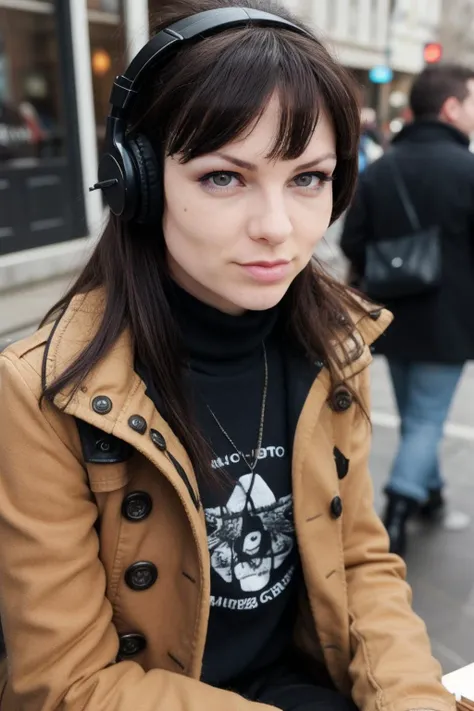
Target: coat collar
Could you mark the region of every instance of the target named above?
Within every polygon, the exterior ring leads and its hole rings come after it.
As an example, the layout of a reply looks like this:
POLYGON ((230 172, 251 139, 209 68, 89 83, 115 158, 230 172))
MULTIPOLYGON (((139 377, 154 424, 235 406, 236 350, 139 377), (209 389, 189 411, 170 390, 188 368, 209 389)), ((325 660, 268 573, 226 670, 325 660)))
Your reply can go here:
MULTIPOLYGON (((188 455, 178 439, 146 394, 146 386, 134 369, 134 357, 131 337, 129 331, 124 331, 104 358, 94 366, 80 388, 73 394, 70 389, 61 390, 54 399, 54 404, 62 411, 126 442, 156 465, 174 486, 191 519, 196 516, 199 509, 198 487, 188 455), (111 411, 104 413, 97 412, 93 402, 100 397, 107 397, 111 404, 111 411), (132 427, 133 417, 137 415, 144 419, 147 426, 143 435, 132 427), (158 433, 165 444, 165 448, 158 446, 154 433, 158 433)), ((43 384, 51 384, 75 359, 84 349, 100 328, 105 302, 103 291, 99 290, 75 296, 51 331, 45 350, 43 362, 43 384)))
POLYGON ((460 144, 467 148, 469 147, 470 141, 469 137, 457 128, 436 118, 417 119, 406 125, 394 138, 392 142, 395 146, 405 141, 424 142, 449 141, 460 144))
MULTIPOLYGON (((133 352, 130 334, 125 330, 119 337, 104 359, 93 367, 79 391, 72 396, 69 389, 63 390, 56 396, 54 402, 57 407, 75 416, 90 404, 92 393, 105 392, 114 404, 112 415, 100 419, 100 423, 116 421, 124 407, 126 402, 139 387, 139 379, 133 368, 133 352)), ((102 289, 75 296, 53 327, 46 345, 43 363, 43 386, 49 385, 58 378, 65 369, 70 366, 97 333, 100 327, 105 304, 104 295, 102 289)))
MULTIPOLYGON (((124 331, 104 358, 94 366, 80 389, 72 397, 69 390, 59 392, 54 401, 56 406, 72 415, 80 417, 85 410, 89 411, 93 397, 102 392, 113 401, 113 410, 106 417, 100 416, 100 426, 106 423, 113 428, 129 410, 131 402, 138 392, 146 396, 144 383, 135 370, 134 356, 131 337, 129 331, 124 331)), ((45 351, 43 365, 43 385, 50 384, 75 360, 99 330, 105 306, 104 291, 99 289, 85 294, 76 295, 51 330, 45 351)), ((386 329, 392 321, 392 315, 384 309, 378 308, 360 299, 360 309, 352 309, 348 315, 354 326, 353 334, 338 349, 342 366, 337 370, 341 378, 351 378, 369 365, 372 359, 370 346, 386 329)), ((320 371, 316 368, 315 375, 320 371)))

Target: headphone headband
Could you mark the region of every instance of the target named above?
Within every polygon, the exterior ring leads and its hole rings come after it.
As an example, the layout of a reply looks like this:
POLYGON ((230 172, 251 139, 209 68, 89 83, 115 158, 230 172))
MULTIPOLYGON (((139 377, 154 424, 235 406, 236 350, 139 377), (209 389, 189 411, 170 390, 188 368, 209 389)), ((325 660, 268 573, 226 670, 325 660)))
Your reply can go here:
POLYGON ((111 108, 106 123, 106 150, 99 163, 99 181, 90 190, 101 189, 112 213, 124 219, 148 224, 156 222, 160 214, 162 169, 146 137, 141 134, 132 138, 127 136, 127 117, 136 97, 150 72, 156 70, 170 60, 177 51, 185 45, 231 28, 252 25, 263 27, 280 27, 308 37, 307 31, 284 18, 259 10, 239 7, 225 7, 201 12, 176 22, 157 33, 137 54, 124 73, 116 77, 112 87, 110 99, 111 108))
POLYGON ((209 36, 233 27, 244 26, 250 24, 265 27, 283 27, 300 34, 307 34, 304 30, 293 23, 270 13, 252 9, 233 7, 227 7, 202 12, 176 22, 159 32, 140 50, 123 74, 116 77, 111 91, 110 102, 113 108, 114 117, 122 117, 125 111, 129 110, 134 98, 138 93, 148 72, 174 55, 183 45, 209 36))

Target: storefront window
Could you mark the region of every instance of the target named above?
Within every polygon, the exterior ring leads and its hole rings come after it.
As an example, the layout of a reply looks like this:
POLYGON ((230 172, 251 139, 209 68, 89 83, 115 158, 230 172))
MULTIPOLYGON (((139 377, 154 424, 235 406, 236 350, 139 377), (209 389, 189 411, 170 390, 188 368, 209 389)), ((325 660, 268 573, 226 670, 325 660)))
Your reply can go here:
POLYGON ((0 165, 34 164, 42 159, 63 156, 65 151, 65 139, 64 120, 60 87, 58 47, 53 5, 47 2, 38 2, 38 12, 33 11, 31 2, 28 10, 3 7, 0 1, 0 165))
POLYGON ((97 142, 99 154, 103 152, 105 133, 105 124, 109 109, 110 90, 115 76, 123 71, 126 63, 125 50, 125 35, 120 0, 88 0, 92 74, 96 122, 97 126, 97 142))

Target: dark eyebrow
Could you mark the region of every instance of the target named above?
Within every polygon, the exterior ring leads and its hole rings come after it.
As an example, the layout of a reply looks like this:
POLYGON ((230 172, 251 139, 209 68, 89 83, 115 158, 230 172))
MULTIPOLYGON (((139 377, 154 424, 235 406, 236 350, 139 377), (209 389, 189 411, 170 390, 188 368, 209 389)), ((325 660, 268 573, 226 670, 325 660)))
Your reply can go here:
POLYGON ((256 171, 257 167, 255 164, 236 158, 224 153, 216 152, 216 155, 225 160, 235 165, 244 169, 252 171, 256 171))
MULTIPOLYGON (((216 155, 241 168, 251 171, 257 171, 258 167, 254 164, 220 152, 216 152, 216 155)), ((296 172, 303 171, 315 166, 327 159, 337 159, 337 155, 333 152, 329 152, 314 159, 307 163, 301 165, 296 168, 296 172)))
POLYGON ((333 152, 329 152, 324 154, 309 162, 298 166, 296 170, 297 172, 306 170, 314 167, 325 160, 330 159, 337 160, 337 155, 333 152))

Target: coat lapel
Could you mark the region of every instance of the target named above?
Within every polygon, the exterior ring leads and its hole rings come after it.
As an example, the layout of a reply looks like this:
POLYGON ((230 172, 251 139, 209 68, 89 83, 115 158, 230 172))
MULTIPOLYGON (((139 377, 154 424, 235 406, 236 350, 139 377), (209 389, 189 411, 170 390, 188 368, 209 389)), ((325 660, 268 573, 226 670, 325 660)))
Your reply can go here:
MULTIPOLYGON (((196 532, 199 532, 199 543, 207 549, 203 514, 200 510, 197 481, 189 459, 181 443, 163 418, 146 392, 145 385, 134 369, 134 354, 129 334, 125 331, 119 337, 104 359, 93 368, 79 390, 73 394, 69 391, 62 391, 55 397, 54 404, 64 412, 124 441, 146 457, 170 482, 179 496, 196 532), (110 412, 100 413, 94 407, 94 401, 100 397, 107 397, 111 406, 110 412), (147 429, 141 434, 132 427, 132 418, 137 415, 145 421, 147 429)), ((74 298, 52 332, 45 351, 43 374, 45 383, 51 383, 70 365, 99 329, 103 307, 102 292, 92 292, 74 298)))

